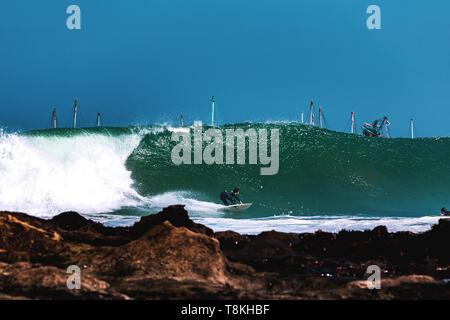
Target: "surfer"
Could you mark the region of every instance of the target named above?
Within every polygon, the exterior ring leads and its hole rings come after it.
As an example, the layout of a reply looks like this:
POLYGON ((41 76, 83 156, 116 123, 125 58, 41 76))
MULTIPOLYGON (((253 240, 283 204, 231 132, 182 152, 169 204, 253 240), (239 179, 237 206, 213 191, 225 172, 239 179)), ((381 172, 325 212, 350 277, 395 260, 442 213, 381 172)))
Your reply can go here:
POLYGON ((225 191, 220 193, 220 198, 224 204, 225 205, 227 206, 239 203, 242 204, 242 202, 239 198, 238 196, 240 192, 241 191, 237 188, 236 188, 231 192, 229 192, 225 191))
POLYGON ((441 209, 441 215, 448 216, 450 216, 450 211, 447 211, 445 207, 441 209))

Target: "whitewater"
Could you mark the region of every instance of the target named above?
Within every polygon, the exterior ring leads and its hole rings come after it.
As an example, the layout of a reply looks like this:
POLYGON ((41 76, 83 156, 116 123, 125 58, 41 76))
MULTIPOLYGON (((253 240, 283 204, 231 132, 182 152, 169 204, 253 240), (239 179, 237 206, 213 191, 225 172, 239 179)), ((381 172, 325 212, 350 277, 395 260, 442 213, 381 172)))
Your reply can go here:
POLYGON ((303 232, 371 229, 379 225, 386 225, 390 231, 425 231, 438 221, 440 206, 444 206, 449 194, 449 142, 447 138, 421 139, 412 143, 403 139, 383 139, 373 140, 295 124, 244 124, 223 126, 245 128, 256 127, 281 128, 280 174, 275 177, 262 177, 257 174, 259 167, 237 166, 174 166, 170 161, 171 133, 179 128, 158 125, 142 127, 77 129, 63 129, 8 133, 0 132, 0 210, 23 212, 47 219, 66 211, 75 211, 89 218, 111 226, 131 225, 143 216, 154 213, 169 205, 184 204, 192 219, 217 231, 232 230, 242 233, 254 234, 264 231, 303 232), (236 187, 241 187, 243 199, 255 204, 251 209, 238 217, 220 213, 218 194, 222 189, 236 187), (387 165, 377 165, 371 169, 374 161, 390 161, 387 165))

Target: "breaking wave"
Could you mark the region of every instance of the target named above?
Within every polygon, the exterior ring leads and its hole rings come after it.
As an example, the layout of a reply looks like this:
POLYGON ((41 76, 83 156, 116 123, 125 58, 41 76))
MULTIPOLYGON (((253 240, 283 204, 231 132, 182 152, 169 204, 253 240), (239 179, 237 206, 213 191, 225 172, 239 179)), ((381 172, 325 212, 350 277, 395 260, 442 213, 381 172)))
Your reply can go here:
POLYGON ((228 128, 280 129, 280 155, 279 174, 272 176, 260 176, 260 165, 173 165, 170 155, 175 142, 171 140, 172 132, 181 129, 159 126, 115 128, 69 129, 44 130, 19 133, 0 133, 0 210, 25 212, 42 217, 50 217, 61 212, 71 210, 92 216, 105 223, 130 223, 138 217, 171 204, 183 203, 196 220, 220 230, 228 227, 249 232, 266 228, 296 231, 324 228, 330 222, 330 228, 357 228, 383 222, 395 229, 419 229, 434 222, 433 217, 450 197, 450 138, 402 139, 378 139, 346 134, 293 123, 245 123, 220 127, 223 131, 228 128), (237 217, 227 217, 219 213, 218 194, 225 189, 239 187, 243 201, 255 203, 251 209, 237 217), (406 220, 410 218, 417 218, 422 220, 406 220))

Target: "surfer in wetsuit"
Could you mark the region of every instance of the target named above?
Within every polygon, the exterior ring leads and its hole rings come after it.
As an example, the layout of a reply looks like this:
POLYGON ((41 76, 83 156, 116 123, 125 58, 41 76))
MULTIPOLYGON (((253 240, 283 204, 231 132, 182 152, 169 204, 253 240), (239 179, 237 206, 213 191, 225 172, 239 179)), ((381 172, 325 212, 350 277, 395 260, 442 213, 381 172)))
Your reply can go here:
POLYGON ((236 188, 231 192, 229 192, 225 191, 220 193, 220 198, 225 205, 227 206, 239 203, 242 204, 242 202, 239 198, 238 196, 240 192, 241 191, 237 188, 236 188))
POLYGON ((448 216, 450 216, 450 211, 447 211, 445 207, 441 209, 441 215, 448 216))

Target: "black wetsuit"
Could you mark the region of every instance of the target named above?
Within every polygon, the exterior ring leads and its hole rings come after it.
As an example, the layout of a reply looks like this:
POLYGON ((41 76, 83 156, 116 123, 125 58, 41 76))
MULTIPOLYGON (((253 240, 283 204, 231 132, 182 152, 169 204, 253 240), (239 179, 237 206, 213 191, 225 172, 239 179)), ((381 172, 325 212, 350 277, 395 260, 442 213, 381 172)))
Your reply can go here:
POLYGON ((237 195, 233 192, 227 192, 225 191, 220 193, 220 198, 222 201, 226 206, 239 203, 241 202, 237 195), (229 204, 228 202, 229 200, 229 204))

